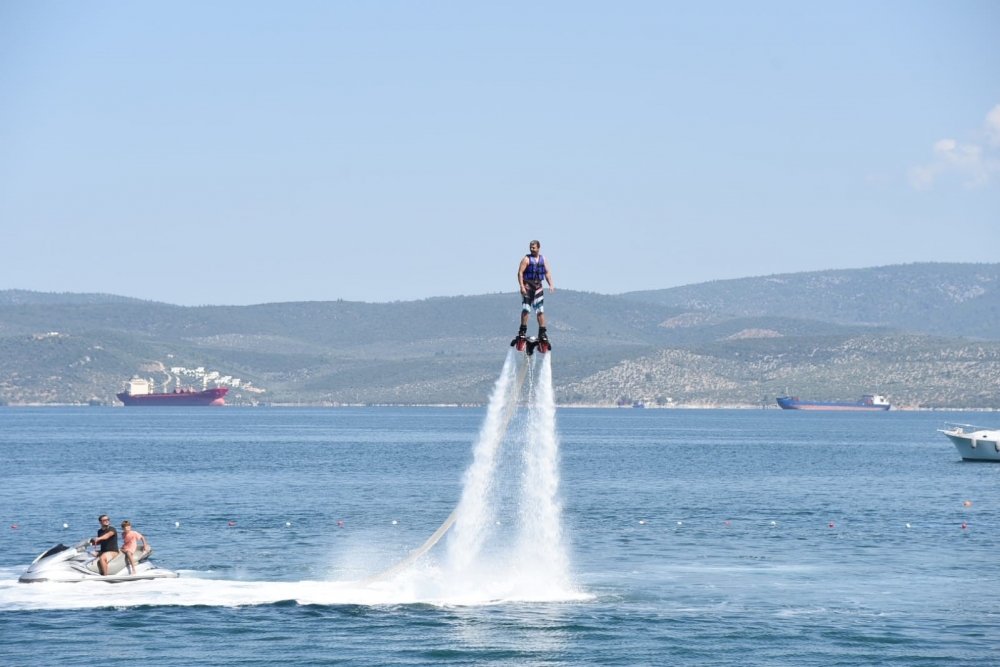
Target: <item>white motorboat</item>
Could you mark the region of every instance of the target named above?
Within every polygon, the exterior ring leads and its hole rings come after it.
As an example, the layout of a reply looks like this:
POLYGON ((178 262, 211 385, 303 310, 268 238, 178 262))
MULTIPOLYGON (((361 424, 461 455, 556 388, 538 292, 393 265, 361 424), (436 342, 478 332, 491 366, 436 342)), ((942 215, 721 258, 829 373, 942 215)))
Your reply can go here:
POLYGON ((1000 430, 987 429, 967 424, 961 424, 945 423, 951 428, 938 430, 951 440, 958 450, 963 460, 978 461, 995 461, 1000 462, 1000 430))
POLYGON ((85 539, 72 546, 58 544, 36 558, 18 580, 22 583, 103 581, 112 583, 163 578, 177 578, 178 573, 154 565, 148 558, 152 550, 137 549, 135 554, 136 566, 134 573, 128 568, 125 554, 121 552, 108 563, 108 575, 101 575, 98 568, 97 555, 88 551, 89 539, 85 539))

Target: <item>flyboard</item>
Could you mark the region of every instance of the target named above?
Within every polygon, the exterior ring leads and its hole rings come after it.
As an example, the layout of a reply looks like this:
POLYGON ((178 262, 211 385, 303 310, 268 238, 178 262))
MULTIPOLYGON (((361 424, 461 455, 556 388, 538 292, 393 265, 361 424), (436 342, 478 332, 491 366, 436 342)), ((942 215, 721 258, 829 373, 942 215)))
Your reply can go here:
MULTIPOLYGON (((456 521, 461 507, 461 502, 434 533, 420 546, 400 561, 388 568, 362 581, 364 585, 389 578, 408 567, 438 543, 443 536, 450 530, 456 521)), ((526 358, 520 360, 512 388, 508 391, 515 397, 519 396, 527 375, 530 364, 528 359, 536 349, 544 355, 551 349, 547 340, 539 341, 533 337, 527 338, 520 336, 510 343, 519 352, 526 352, 526 358)), ((499 446, 517 407, 517 400, 511 400, 506 403, 497 435, 494 441, 494 447, 499 446)))
POLYGON ((520 334, 511 341, 510 346, 515 348, 518 352, 525 352, 530 358, 536 349, 542 354, 545 354, 551 350, 551 346, 548 340, 547 336, 535 337, 526 337, 520 334))

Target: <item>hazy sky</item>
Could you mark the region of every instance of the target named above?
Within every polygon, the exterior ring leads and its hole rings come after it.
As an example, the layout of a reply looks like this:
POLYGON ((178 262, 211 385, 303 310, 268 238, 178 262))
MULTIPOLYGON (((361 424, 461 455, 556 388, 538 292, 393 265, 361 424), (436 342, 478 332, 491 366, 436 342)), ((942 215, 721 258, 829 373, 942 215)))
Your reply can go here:
POLYGON ((516 290, 515 270, 531 238, 540 239, 558 287, 609 293, 773 273, 931 261, 1000 262, 1000 2, 373 2, 0 2, 0 289, 113 293, 188 305, 336 299, 383 301, 516 290))

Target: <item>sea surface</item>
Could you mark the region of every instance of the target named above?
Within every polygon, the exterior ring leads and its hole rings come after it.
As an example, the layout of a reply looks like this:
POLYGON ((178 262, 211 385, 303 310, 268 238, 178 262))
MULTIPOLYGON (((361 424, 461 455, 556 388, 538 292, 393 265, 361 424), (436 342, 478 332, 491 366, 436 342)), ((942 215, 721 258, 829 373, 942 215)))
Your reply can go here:
MULTIPOLYGON (((560 535, 567 557, 561 588, 501 586, 483 579, 454 580, 445 564, 449 536, 397 577, 365 583, 365 579, 402 559, 432 534, 457 504, 487 409, 387 408, 40 408, 0 407, 0 665, 29 665, 121 662, 148 665, 629 665, 1000 665, 1000 464, 963 462, 939 429, 945 420, 1000 425, 998 416, 945 413, 815 413, 772 410, 557 409, 560 535), (150 539, 157 564, 179 572, 179 579, 121 584, 17 584, 17 577, 34 557, 58 542, 71 543, 96 533, 100 513, 126 520, 150 539)), ((498 474, 521 476, 515 456, 498 474)), ((497 532, 492 549, 504 551, 504 532, 497 532)))

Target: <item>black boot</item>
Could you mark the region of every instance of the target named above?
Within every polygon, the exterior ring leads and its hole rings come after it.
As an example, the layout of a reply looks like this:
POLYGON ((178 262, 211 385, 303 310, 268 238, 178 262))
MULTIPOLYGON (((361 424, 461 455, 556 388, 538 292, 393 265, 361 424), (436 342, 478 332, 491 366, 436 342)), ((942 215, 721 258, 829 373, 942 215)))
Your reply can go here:
POLYGON ((518 332, 517 336, 512 340, 510 344, 512 347, 516 347, 519 351, 523 351, 525 346, 526 338, 526 332, 527 328, 526 325, 521 325, 518 332))

